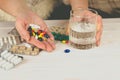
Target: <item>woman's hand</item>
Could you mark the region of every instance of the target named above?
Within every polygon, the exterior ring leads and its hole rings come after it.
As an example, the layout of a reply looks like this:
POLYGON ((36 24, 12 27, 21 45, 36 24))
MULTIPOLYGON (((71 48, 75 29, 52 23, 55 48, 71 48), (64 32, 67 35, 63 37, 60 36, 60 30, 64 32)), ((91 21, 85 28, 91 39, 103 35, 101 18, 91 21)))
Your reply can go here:
MULTIPOLYGON (((103 29, 102 17, 100 15, 91 12, 91 11, 86 10, 84 12, 81 12, 81 14, 79 13, 79 9, 78 12, 75 12, 75 14, 73 13, 72 20, 77 22, 81 22, 85 20, 85 21, 88 21, 89 22, 89 21, 94 21, 95 24, 98 24, 96 25, 98 27, 96 28, 96 46, 99 46, 100 45, 101 35, 102 35, 102 29, 103 29), (81 18, 81 17, 76 17, 76 16, 83 16, 84 17, 84 16, 89 18, 81 18), (95 19, 97 19, 96 21, 95 19), (75 17, 74 17, 75 16, 75 17), (88 19, 88 20, 87 20, 88 19)), ((67 32, 66 33, 68 35, 69 34, 69 30, 71 30, 69 29, 70 27, 69 24, 68 24, 67 32)))
POLYGON ((51 35, 51 31, 50 33, 49 31, 46 24, 45 23, 38 15, 30 11, 31 12, 23 13, 25 14, 20 14, 20 15, 16 17, 16 28, 19 33, 21 37, 29 43, 34 45, 41 49, 45 50, 49 52, 55 49, 54 38, 52 34, 51 35), (51 37, 45 41, 41 41, 43 42, 37 40, 33 37, 30 36, 28 31, 27 30, 29 26, 29 24, 34 24, 39 25, 41 30, 48 32, 46 33, 51 37))
POLYGON ((102 32, 103 28, 102 18, 99 14, 97 17, 97 27, 96 40, 96 45, 99 46, 100 44, 102 32))
POLYGON ((99 46, 100 45, 100 41, 101 41, 102 29, 103 29, 102 17, 100 15, 99 16, 97 12, 95 13, 95 10, 89 9, 90 11, 85 11, 84 14, 81 15, 88 17, 89 19, 88 21, 90 20, 90 22, 93 22, 94 21, 96 25, 96 46, 99 46), (93 11, 93 12, 92 12, 93 11), (93 20, 93 21, 92 21, 93 20), (95 21, 94 20, 95 20, 95 21))

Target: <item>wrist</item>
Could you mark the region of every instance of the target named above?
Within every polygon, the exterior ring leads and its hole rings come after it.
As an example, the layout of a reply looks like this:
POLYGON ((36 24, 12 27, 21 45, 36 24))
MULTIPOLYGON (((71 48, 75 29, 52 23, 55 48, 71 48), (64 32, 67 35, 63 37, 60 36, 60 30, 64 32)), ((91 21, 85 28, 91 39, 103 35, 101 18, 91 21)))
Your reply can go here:
POLYGON ((86 9, 88 9, 88 0, 69 0, 72 10, 75 10, 79 8, 86 9))
POLYGON ((26 16, 33 13, 32 12, 32 11, 28 9, 24 9, 16 11, 16 13, 14 15, 15 17, 26 16))
POLYGON ((35 16, 35 13, 31 10, 24 10, 26 11, 22 11, 18 12, 18 14, 14 17, 17 19, 23 19, 30 20, 31 19, 34 14, 35 16))

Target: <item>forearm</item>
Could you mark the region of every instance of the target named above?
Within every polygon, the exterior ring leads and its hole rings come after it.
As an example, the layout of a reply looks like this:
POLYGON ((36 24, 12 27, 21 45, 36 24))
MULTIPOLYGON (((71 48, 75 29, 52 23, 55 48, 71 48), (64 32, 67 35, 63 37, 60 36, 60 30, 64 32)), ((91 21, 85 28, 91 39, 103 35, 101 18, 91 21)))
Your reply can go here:
POLYGON ((70 0, 70 4, 72 8, 72 10, 74 10, 78 8, 80 8, 87 9, 88 7, 88 0, 70 0))
POLYGON ((23 14, 28 12, 29 11, 30 11, 26 4, 25 0, 0 0, 0 9, 1 9, 10 14, 16 17, 23 14))

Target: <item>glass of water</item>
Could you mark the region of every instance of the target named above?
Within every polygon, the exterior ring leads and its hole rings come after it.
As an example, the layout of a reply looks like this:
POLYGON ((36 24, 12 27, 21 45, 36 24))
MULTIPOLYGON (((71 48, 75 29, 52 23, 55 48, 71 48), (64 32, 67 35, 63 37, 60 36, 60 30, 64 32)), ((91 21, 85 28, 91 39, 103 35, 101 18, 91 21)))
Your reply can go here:
POLYGON ((69 25, 70 29, 69 27, 69 35, 70 45, 75 48, 82 49, 88 49, 92 48, 96 46, 96 36, 97 20, 97 15, 98 15, 97 11, 96 11, 92 9, 79 9, 75 10, 71 10, 70 14, 69 25))

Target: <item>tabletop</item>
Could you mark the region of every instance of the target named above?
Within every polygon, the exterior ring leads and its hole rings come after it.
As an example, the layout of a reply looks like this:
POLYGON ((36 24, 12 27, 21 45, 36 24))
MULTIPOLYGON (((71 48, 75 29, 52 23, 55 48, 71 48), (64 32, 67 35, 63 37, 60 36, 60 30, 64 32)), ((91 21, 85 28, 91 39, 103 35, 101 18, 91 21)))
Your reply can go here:
MULTIPOLYGON (((81 50, 73 48, 66 44, 63 44, 59 42, 56 45, 56 49, 52 52, 48 52, 44 51, 40 52, 40 54, 36 56, 31 56, 21 55, 24 57, 24 61, 20 64, 14 68, 8 71, 3 71, 5 70, 0 69, 0 79, 3 80, 47 80, 120 80, 120 18, 116 18, 112 19, 111 18, 109 19, 103 19, 103 32, 101 40, 101 46, 86 50, 81 50), (67 54, 65 53, 64 52, 65 49, 69 49, 72 51, 71 52, 67 54)), ((7 32, 11 30, 14 26, 14 22, 0 22, 0 36, 3 36, 7 34, 7 32)), ((46 20, 47 25, 52 26, 56 26, 65 24, 68 21, 66 20, 46 20)))

